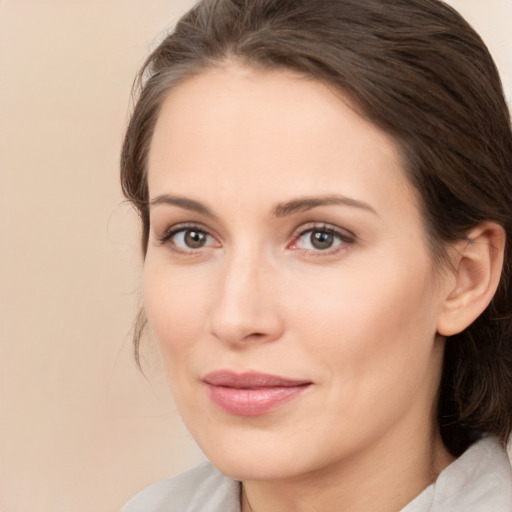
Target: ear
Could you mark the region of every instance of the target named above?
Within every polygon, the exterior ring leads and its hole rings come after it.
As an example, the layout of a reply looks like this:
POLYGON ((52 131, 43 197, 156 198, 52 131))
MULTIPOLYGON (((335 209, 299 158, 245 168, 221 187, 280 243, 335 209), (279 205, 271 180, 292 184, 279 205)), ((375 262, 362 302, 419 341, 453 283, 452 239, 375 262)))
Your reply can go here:
POLYGON ((490 303, 497 289, 500 280, 503 264, 506 236, 504 230, 500 225, 490 222, 483 222, 469 232, 466 240, 460 240, 455 243, 452 260, 455 279, 455 287, 452 279, 438 319, 437 332, 444 336, 450 336, 461 332, 478 318, 490 303))

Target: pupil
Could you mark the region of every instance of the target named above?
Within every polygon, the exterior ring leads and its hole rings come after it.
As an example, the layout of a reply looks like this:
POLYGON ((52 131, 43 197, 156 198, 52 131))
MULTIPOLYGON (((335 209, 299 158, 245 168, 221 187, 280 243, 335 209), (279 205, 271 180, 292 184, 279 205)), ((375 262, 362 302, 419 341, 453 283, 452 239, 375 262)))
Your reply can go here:
POLYGON ((332 234, 322 231, 314 231, 311 236, 311 242, 313 246, 317 249, 327 249, 331 247, 333 243, 334 239, 332 234))
POLYGON ((193 248, 198 248, 202 247, 205 243, 206 237, 205 233, 190 230, 185 233, 185 242, 188 247, 193 248))

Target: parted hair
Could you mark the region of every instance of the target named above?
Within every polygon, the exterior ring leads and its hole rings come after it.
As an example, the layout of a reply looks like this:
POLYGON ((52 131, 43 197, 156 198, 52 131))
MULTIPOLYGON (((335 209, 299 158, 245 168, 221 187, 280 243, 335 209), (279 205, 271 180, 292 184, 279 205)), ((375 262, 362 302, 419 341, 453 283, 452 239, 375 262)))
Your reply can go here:
MULTIPOLYGON (((121 181, 124 194, 134 205, 142 220, 142 252, 146 252, 149 230, 149 212, 147 178, 147 157, 153 131, 162 104, 169 90, 182 81, 230 59, 258 69, 289 69, 328 84, 347 94, 361 115, 393 137, 400 150, 407 178, 417 191, 434 264, 445 265, 448 243, 466 236, 469 230, 484 221, 494 221, 504 228, 507 238, 504 267, 499 287, 490 305, 470 327, 447 340, 437 407, 440 430, 448 450, 459 456, 474 440, 487 433, 497 435, 505 444, 512 428, 512 298, 511 294, 512 242, 512 137, 509 113, 496 67, 482 39, 456 11, 439 0, 203 0, 186 13, 149 57, 137 77, 135 105, 124 140, 121 159, 121 181)), ((135 329, 134 344, 137 361, 145 317, 141 311, 135 329)))

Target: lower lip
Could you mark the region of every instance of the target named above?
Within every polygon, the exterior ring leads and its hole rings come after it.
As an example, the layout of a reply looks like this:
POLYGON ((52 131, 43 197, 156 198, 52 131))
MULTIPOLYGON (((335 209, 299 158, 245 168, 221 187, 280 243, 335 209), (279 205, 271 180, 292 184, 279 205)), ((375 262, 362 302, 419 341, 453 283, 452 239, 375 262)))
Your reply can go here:
POLYGON ((207 384, 207 387, 210 399, 222 410, 230 414, 241 416, 256 416, 268 413, 274 410, 297 397, 309 387, 309 385, 270 387, 248 389, 232 388, 207 384))

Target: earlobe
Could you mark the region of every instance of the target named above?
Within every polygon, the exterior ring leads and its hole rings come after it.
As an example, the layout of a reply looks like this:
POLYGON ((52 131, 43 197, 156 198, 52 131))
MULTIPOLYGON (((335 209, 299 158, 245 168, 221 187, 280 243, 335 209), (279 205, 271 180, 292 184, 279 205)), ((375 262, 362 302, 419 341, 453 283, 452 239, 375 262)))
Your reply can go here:
POLYGON ((478 318, 487 307, 494 296, 500 280, 503 263, 506 236, 502 227, 496 223, 488 222, 483 222, 469 232, 466 239, 458 241, 454 247, 454 256, 453 260, 456 284, 449 292, 443 304, 438 320, 437 331, 444 336, 451 336, 461 332, 478 318))

